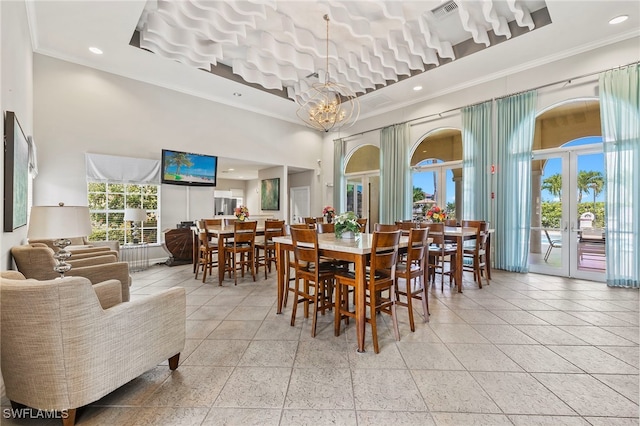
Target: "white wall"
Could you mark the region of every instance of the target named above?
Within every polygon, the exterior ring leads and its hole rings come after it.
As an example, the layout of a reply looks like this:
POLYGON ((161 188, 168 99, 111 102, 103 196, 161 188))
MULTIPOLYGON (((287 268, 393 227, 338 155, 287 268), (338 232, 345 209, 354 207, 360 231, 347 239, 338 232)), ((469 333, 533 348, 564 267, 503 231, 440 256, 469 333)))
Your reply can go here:
MULTIPOLYGON (((40 157, 40 173, 35 181, 34 204, 41 205, 63 201, 68 204, 87 205, 84 152, 154 159, 160 159, 161 149, 165 148, 312 169, 322 152, 322 135, 304 127, 266 117, 133 80, 37 54, 34 57, 34 109, 37 122, 34 129, 40 157)), ((210 216, 213 211, 213 188, 203 188, 162 185, 162 229, 171 228, 180 222, 210 216)), ((253 211, 259 211, 259 195, 255 194, 255 186, 260 183, 251 181, 244 184, 246 202, 253 211)))
MULTIPOLYGON (((1 75, 0 103, 3 114, 3 124, 6 111, 14 111, 26 136, 33 135, 33 99, 32 66, 33 57, 25 4, 21 2, 3 2, 0 5, 1 14, 0 19, 1 59, 0 63, 1 75)), ((22 244, 26 239, 27 226, 23 226, 11 232, 3 232, 1 241, 2 249, 0 270, 11 269, 11 258, 9 250, 12 246, 22 244)), ((0 210, 0 224, 4 223, 4 213, 0 210)), ((2 163, 2 179, 4 183, 4 157, 2 163)))

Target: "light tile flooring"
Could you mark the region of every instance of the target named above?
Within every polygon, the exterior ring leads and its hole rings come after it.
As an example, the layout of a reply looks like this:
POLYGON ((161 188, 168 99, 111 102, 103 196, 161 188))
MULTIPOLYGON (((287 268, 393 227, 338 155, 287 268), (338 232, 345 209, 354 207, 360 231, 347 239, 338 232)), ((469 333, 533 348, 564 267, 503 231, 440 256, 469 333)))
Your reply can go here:
MULTIPOLYGON (((275 315, 276 278, 242 279, 237 286, 226 280, 222 288, 210 277, 205 284, 193 277, 190 265, 171 267, 159 265, 133 275, 132 297, 141 297, 175 285, 187 288, 187 339, 179 368, 171 374, 166 362, 78 412, 77 425, 535 425, 639 425, 639 291, 607 288, 605 284, 538 275, 494 271, 491 285, 478 289, 465 274, 464 294, 455 294, 446 285, 443 293, 438 285, 430 290, 431 321, 425 325, 418 314, 415 334, 408 329, 406 308, 399 308, 401 341, 395 342, 388 317, 384 316, 379 329, 381 352, 374 355, 367 325, 367 353, 356 354, 354 322, 338 337, 334 337, 332 315, 320 316, 317 338, 310 338, 310 320, 304 320, 299 309, 295 328, 290 326, 290 307, 281 315, 275 315)), ((2 419, 2 424, 20 425, 59 424, 52 421, 2 419)))

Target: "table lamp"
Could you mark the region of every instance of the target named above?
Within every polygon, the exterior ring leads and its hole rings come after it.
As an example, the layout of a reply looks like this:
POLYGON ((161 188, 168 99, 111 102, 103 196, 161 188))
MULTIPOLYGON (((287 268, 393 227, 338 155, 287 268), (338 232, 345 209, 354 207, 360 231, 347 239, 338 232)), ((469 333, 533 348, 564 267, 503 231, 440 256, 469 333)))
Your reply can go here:
POLYGON ((139 233, 138 229, 137 222, 143 222, 147 220, 147 213, 145 209, 137 208, 126 208, 124 215, 124 220, 132 222, 132 242, 136 245, 139 241, 139 233))
POLYGON ((59 250, 53 255, 57 262, 53 269, 64 278, 64 273, 71 269, 71 265, 65 262, 72 256, 65 248, 71 244, 69 238, 89 236, 92 232, 89 208, 85 206, 65 206, 63 202, 56 206, 33 206, 31 209, 27 237, 29 239, 51 239, 55 240, 53 243, 59 250))

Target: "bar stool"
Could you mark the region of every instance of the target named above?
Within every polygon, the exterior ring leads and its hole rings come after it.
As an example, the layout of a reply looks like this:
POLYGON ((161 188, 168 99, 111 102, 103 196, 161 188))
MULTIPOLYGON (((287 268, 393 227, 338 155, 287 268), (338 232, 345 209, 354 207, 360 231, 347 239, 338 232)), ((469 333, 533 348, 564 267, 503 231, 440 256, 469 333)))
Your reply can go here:
POLYGON ((410 328, 413 333, 415 329, 412 300, 413 298, 421 300, 424 314, 425 322, 429 321, 428 295, 425 283, 426 260, 428 248, 427 241, 429 233, 429 229, 425 228, 414 228, 409 230, 409 239, 405 261, 398 263, 396 273, 396 285, 397 304, 408 308, 410 328), (406 296, 406 301, 402 302, 399 296, 406 296), (404 282, 404 286, 400 285, 401 278, 404 282))

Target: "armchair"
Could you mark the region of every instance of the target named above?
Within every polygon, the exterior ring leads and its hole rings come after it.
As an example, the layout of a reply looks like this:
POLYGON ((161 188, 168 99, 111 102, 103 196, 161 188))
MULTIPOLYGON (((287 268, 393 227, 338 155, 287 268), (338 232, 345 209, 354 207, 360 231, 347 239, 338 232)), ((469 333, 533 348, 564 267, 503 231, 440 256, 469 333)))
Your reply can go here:
POLYGON ((64 426, 72 426, 75 422, 76 409, 95 401, 167 359, 171 370, 178 368, 179 357, 185 342, 186 305, 184 288, 175 287, 153 295, 104 309, 90 281, 82 277, 69 277, 47 281, 25 280, 13 272, 9 274, 3 272, 0 287, 0 323, 2 340, 0 365, 5 384, 7 397, 15 408, 23 405, 36 409, 61 411, 64 426))
MULTIPOLYGON (((66 275, 71 276, 79 276, 87 278, 94 284, 113 279, 120 281, 122 289, 122 301, 130 301, 129 287, 131 283, 128 264, 124 262, 118 262, 114 255, 110 255, 82 257, 78 255, 73 257, 68 261, 73 267, 66 275), (74 260, 75 257, 81 258, 74 260)), ((30 244, 12 247, 11 252, 19 272, 27 278, 41 280, 50 280, 60 276, 53 269, 56 262, 53 256, 54 250, 41 243, 30 244)))

